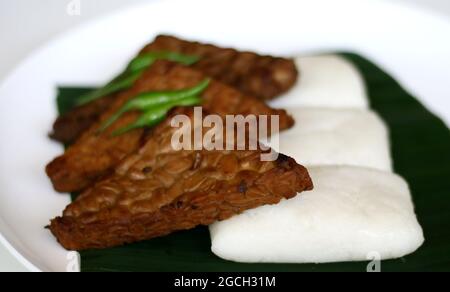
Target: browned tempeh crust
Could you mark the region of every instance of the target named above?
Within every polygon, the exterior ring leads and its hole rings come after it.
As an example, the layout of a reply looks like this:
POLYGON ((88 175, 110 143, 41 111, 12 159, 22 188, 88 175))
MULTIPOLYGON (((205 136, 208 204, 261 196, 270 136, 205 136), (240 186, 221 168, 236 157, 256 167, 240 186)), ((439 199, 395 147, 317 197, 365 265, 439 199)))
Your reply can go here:
MULTIPOLYGON (((208 225, 218 220, 223 220, 249 209, 268 204, 275 204, 284 198, 289 199, 301 192, 312 189, 313 185, 306 169, 287 156, 280 155, 277 160, 268 162, 261 161, 262 150, 229 151, 185 150, 176 151, 171 146, 171 139, 175 129, 170 127, 170 117, 154 128, 152 138, 135 154, 130 156, 119 165, 113 174, 86 191, 74 202, 67 207, 62 216, 51 221, 50 230, 67 250, 101 249, 166 235, 176 231, 190 229, 200 225, 208 225)), ((178 108, 173 114, 184 114, 192 118, 192 108, 178 108)))
POLYGON ((191 66, 192 67, 217 80, 234 87, 246 94, 252 96, 265 100, 271 99, 289 90, 296 82, 298 75, 298 71, 293 60, 289 59, 270 56, 264 56, 251 52, 242 52, 229 48, 221 48, 213 45, 183 40, 172 36, 164 35, 160 35, 150 44, 143 49, 141 53, 160 51, 171 51, 191 55, 195 55, 201 57, 199 61, 191 66))
MULTIPOLYGON (((263 100, 271 99, 289 90, 296 83, 298 72, 293 60, 268 56, 263 56, 249 52, 242 52, 232 49, 220 48, 216 46, 186 41, 172 36, 160 35, 150 44, 145 47, 140 53, 159 51, 171 51, 180 53, 196 55, 202 58, 196 63, 192 67, 221 82, 236 88, 247 95, 254 96, 263 100)), ((97 122, 101 114, 107 110, 114 102, 118 95, 114 95, 90 103, 72 110, 58 118, 54 124, 52 138, 61 142, 68 144, 75 142, 93 123, 97 122)))
MULTIPOLYGON (((72 192, 82 190, 92 185, 96 180, 109 174, 119 162, 140 148, 148 138, 143 129, 137 129, 122 135, 113 137, 112 132, 129 124, 135 120, 139 114, 138 112, 131 112, 125 115, 104 132, 98 133, 101 124, 115 113, 127 101, 140 93, 149 91, 172 90, 182 89, 194 86, 206 78, 204 74, 191 68, 165 61, 158 61, 146 71, 131 89, 119 94, 113 105, 103 114, 98 122, 91 126, 87 132, 61 156, 52 161, 47 167, 46 171, 57 191, 62 192, 72 192)), ((255 115, 279 115, 281 130, 289 128, 294 124, 293 119, 283 110, 272 109, 260 100, 249 96, 245 96, 240 92, 217 81, 212 81, 207 89, 201 94, 204 110, 223 116, 228 114, 255 115)))

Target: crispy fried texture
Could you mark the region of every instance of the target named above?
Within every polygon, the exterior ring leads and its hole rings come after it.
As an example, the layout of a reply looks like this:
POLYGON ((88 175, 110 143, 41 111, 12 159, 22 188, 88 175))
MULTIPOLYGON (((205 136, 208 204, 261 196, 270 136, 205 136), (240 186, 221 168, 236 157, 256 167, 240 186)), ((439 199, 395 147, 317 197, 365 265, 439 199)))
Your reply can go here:
POLYGON ((263 56, 250 52, 242 52, 229 48, 221 48, 213 45, 187 41, 172 36, 160 35, 150 44, 143 49, 141 53, 159 51, 171 51, 191 55, 195 55, 202 58, 192 67, 215 79, 238 89, 248 95, 257 97, 266 100, 271 99, 289 90, 295 83, 298 76, 298 72, 294 62, 290 59, 280 58, 269 56, 263 56))
MULTIPOLYGON (((98 179, 109 174, 120 161, 140 148, 148 138, 143 129, 137 129, 119 136, 111 136, 112 132, 133 122, 138 116, 139 112, 131 112, 125 115, 104 132, 98 133, 99 127, 127 101, 140 93, 149 91, 174 90, 192 87, 204 79, 205 75, 191 68, 165 61, 159 61, 147 70, 131 89, 120 94, 110 109, 101 116, 100 120, 96 123, 72 146, 64 154, 53 161, 47 166, 46 171, 57 191, 62 192, 72 192, 82 190, 91 185, 98 179)), ((223 116, 228 114, 257 115, 279 115, 281 130, 289 128, 294 124, 293 119, 283 110, 274 110, 258 99, 243 95, 238 91, 213 80, 207 89, 202 93, 203 109, 209 112, 223 116)))
MULTIPOLYGON (((240 52, 233 49, 227 49, 201 43, 185 41, 174 37, 161 35, 157 37, 154 41, 143 49, 140 53, 159 51, 170 51, 201 56, 200 62, 195 63, 192 67, 217 80, 236 88, 245 94, 265 100, 273 98, 289 90, 295 83, 299 74, 293 60, 259 55, 249 52, 240 52)), ((116 95, 92 102, 79 108, 76 108, 57 119, 53 127, 53 133, 51 137, 58 141, 68 144, 76 141, 93 123, 97 122, 100 115, 112 105, 116 95)))
MULTIPOLYGON (((135 154, 130 156, 117 167, 114 174, 82 193, 78 199, 67 207, 62 216, 51 221, 50 229, 62 246, 69 250, 97 249, 111 247, 166 235, 179 230, 186 230, 201 225, 208 225, 218 220, 224 220, 249 209, 268 204, 277 204, 282 198, 290 199, 300 192, 313 189, 313 184, 306 169, 287 156, 280 155, 277 160, 268 162, 261 161, 262 149, 240 151, 174 150, 171 141, 175 129, 170 126, 171 117, 162 122, 153 132, 154 136, 135 154)), ((177 109, 174 114, 184 113, 192 118, 192 108, 177 109)))
POLYGON ((88 104, 77 107, 62 115, 57 118, 53 125, 53 131, 50 135, 51 138, 67 145, 75 142, 80 137, 82 133, 90 128, 94 122, 98 120, 100 115, 111 106, 117 95, 112 95, 94 101, 88 104))

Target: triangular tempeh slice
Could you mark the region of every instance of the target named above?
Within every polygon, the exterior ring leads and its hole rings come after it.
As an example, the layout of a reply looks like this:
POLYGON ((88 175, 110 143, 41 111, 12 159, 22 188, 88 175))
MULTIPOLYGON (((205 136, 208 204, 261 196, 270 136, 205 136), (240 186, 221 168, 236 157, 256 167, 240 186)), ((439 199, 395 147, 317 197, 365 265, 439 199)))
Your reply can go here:
MULTIPOLYGON (((192 65, 191 67, 221 82, 233 87, 247 95, 254 96, 263 100, 274 98, 289 90, 296 82, 298 73, 295 63, 290 59, 259 55, 255 53, 238 51, 234 49, 222 48, 216 46, 183 40, 172 36, 160 35, 143 49, 140 54, 155 52, 172 52, 197 56, 201 59, 192 65)), ((97 120, 99 116, 113 104, 118 94, 110 96, 73 109, 59 117, 54 124, 52 138, 65 143, 72 143, 97 120)))
MULTIPOLYGON (((144 129, 137 129, 120 136, 112 137, 112 132, 133 122, 139 114, 138 112, 130 112, 126 114, 104 132, 99 134, 98 130, 104 121, 118 111, 124 103, 142 92, 181 89, 192 87, 206 78, 204 74, 191 68, 165 61, 158 61, 149 68, 131 89, 120 94, 108 111, 103 114, 99 121, 95 124, 73 145, 61 156, 57 158, 48 165, 46 170, 56 190, 62 192, 69 192, 80 191, 91 185, 99 178, 109 174, 120 161, 130 154, 136 151, 145 141, 146 137, 144 129)), ((290 128, 294 123, 293 119, 283 110, 275 110, 256 98, 244 95, 238 91, 219 82, 213 80, 209 86, 201 95, 203 102, 202 107, 209 112, 223 116, 228 114, 255 115, 279 115, 280 130, 290 128)))
MULTIPOLYGON (((166 235, 175 231, 191 229, 199 225, 208 225, 218 220, 223 220, 249 209, 268 204, 275 204, 284 198, 289 199, 306 190, 311 190, 313 186, 307 170, 293 159, 280 154, 276 160, 266 162, 261 160, 261 154, 269 152, 260 149, 239 151, 235 150, 174 150, 172 142, 173 135, 177 129, 171 126, 172 117, 177 114, 185 114, 192 122, 194 114, 192 108, 180 108, 173 111, 172 115, 154 129, 152 138, 135 154, 130 156, 117 167, 114 174, 82 193, 77 200, 68 206, 61 217, 52 220, 50 228, 60 243, 68 250, 81 250, 111 247, 166 235)), ((202 137, 208 132, 204 129, 202 137)))
POLYGON ((144 48, 141 53, 168 51, 191 55, 199 56, 200 60, 192 65, 193 68, 201 72, 235 88, 248 95, 264 100, 272 99, 286 92, 296 83, 298 75, 298 71, 293 60, 285 58, 260 55, 256 53, 239 51, 229 48, 222 48, 214 45, 184 40, 173 36, 165 35, 158 35, 155 40, 144 48))

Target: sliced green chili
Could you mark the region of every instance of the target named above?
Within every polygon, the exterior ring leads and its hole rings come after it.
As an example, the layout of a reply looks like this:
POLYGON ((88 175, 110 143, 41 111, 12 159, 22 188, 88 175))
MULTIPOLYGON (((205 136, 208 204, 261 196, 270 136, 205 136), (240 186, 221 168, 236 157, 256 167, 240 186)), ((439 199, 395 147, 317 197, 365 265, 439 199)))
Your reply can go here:
POLYGON ((77 105, 82 105, 103 97, 131 87, 137 79, 141 76, 142 72, 135 72, 135 73, 125 76, 121 79, 116 80, 99 89, 93 91, 83 96, 78 99, 77 105))
POLYGON ((141 94, 130 100, 115 114, 103 124, 99 131, 103 131, 110 126, 125 113, 129 111, 136 110, 146 111, 153 107, 165 104, 172 102, 176 102, 183 99, 201 94, 209 85, 210 81, 209 79, 205 79, 197 85, 191 88, 181 90, 173 91, 151 92, 141 94))
POLYGON ((191 65, 195 63, 200 59, 198 56, 190 55, 186 55, 174 52, 163 51, 159 52, 152 52, 143 54, 137 57, 131 61, 127 68, 127 71, 134 72, 143 69, 147 68, 153 64, 157 60, 167 60, 179 63, 187 66, 191 65))
POLYGON ((83 96, 78 99, 77 105, 82 105, 111 94, 130 88, 134 83, 142 74, 145 70, 153 64, 157 60, 163 59, 179 63, 185 65, 191 65, 195 63, 199 60, 199 57, 191 55, 186 55, 178 53, 165 51, 153 52, 143 54, 136 57, 129 63, 125 71, 115 78, 105 86, 99 89, 93 91, 83 96))
POLYGON ((194 97, 189 97, 179 100, 156 106, 148 110, 142 115, 133 123, 112 133, 113 136, 118 136, 123 134, 134 129, 145 127, 152 127, 156 125, 162 121, 165 117, 168 112, 173 108, 179 106, 192 106, 196 105, 201 104, 202 99, 199 97, 192 96, 194 97))

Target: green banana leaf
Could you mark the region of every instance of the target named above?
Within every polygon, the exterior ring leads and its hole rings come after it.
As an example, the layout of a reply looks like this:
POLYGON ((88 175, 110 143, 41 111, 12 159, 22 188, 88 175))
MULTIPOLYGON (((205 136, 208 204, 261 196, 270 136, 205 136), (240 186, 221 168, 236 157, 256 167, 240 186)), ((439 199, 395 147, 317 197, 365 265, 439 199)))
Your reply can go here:
MULTIPOLYGON (((362 73, 367 85, 372 108, 382 116, 390 128, 395 171, 401 175, 410 183, 417 214, 425 233, 426 243, 414 254, 399 259, 381 262, 381 271, 450 271, 450 131, 442 121, 430 112, 415 98, 408 93, 391 77, 371 62, 356 54, 344 53, 342 55, 356 65, 362 73)), ((210 250, 210 239, 207 227, 200 227, 193 230, 180 232, 164 237, 116 248, 81 252, 81 271, 173 271, 177 272, 200 271, 332 271, 366 271, 367 263, 361 262, 322 264, 244 264, 225 261, 215 256, 210 250)), ((91 90, 91 88, 73 88, 61 87, 57 100, 60 113, 64 113, 74 105, 77 97, 91 90)))

